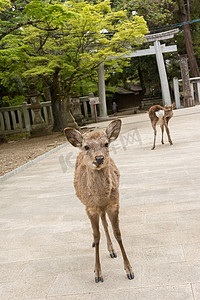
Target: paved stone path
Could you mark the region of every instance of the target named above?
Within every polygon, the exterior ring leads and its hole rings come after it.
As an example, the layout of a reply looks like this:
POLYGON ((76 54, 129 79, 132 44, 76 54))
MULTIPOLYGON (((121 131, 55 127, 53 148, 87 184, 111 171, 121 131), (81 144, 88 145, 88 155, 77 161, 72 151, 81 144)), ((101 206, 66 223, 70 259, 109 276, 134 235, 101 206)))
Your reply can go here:
MULTIPOLYGON (((94 250, 91 246, 92 242, 92 232, 84 208, 75 195, 73 185, 73 176, 75 159, 78 151, 68 144, 42 160, 0 183, 0 299, 5 300, 25 299, 34 300, 68 300, 81 299, 85 300, 112 299, 157 300, 200 300, 200 106, 175 111, 175 116, 169 123, 174 146, 161 145, 159 136, 156 149, 151 151, 153 132, 147 114, 135 115, 124 118, 122 133, 111 149, 111 154, 121 172, 120 191, 120 221, 123 240, 135 273, 135 279, 130 281, 126 277, 123 267, 122 258, 117 243, 113 240, 118 255, 117 259, 111 259, 107 252, 105 236, 102 229, 100 250, 104 283, 95 284, 93 271, 94 257, 94 250)), ((106 126, 108 122, 97 124, 101 128, 106 126)))

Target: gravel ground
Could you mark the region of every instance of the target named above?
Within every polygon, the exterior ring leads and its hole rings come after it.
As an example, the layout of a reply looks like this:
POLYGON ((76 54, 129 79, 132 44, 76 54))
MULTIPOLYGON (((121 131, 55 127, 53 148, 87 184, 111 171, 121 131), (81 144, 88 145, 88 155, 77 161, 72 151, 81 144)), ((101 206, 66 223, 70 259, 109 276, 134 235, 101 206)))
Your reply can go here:
POLYGON ((15 141, 10 141, 6 143, 0 144, 0 177, 7 173, 26 163, 58 146, 66 142, 66 137, 58 132, 50 135, 45 136, 26 139, 15 141))
MULTIPOLYGON (((2 176, 9 172, 26 163, 58 146, 66 142, 66 137, 59 132, 55 132, 51 134, 46 136, 24 139, 14 141, 10 141, 6 143, 0 143, 0 176, 2 176)), ((117 117, 122 117, 129 116, 134 113, 133 110, 127 110, 129 111, 120 112, 120 116, 117 117)), ((110 117, 110 122, 112 119, 110 115, 110 117)), ((92 128, 90 124, 90 129, 92 128)), ((87 130, 87 127, 84 128, 87 130)))

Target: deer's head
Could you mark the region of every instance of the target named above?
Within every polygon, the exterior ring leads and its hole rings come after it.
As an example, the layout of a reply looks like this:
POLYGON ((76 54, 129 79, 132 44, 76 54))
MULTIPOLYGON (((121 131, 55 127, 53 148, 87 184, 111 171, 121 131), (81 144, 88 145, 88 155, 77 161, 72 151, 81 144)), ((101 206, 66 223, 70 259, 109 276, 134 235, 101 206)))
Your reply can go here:
POLYGON ((174 102, 171 106, 165 105, 164 109, 165 113, 165 116, 168 117, 172 117, 173 115, 173 109, 175 108, 175 104, 174 102))
POLYGON ((103 168, 109 164, 109 158, 110 160, 109 151, 109 146, 112 141, 116 140, 120 132, 121 126, 121 119, 116 119, 110 123, 106 129, 101 131, 81 134, 78 130, 71 128, 65 128, 64 131, 68 141, 75 147, 77 147, 81 149, 83 153, 84 157, 84 163, 90 168, 99 170, 103 168))

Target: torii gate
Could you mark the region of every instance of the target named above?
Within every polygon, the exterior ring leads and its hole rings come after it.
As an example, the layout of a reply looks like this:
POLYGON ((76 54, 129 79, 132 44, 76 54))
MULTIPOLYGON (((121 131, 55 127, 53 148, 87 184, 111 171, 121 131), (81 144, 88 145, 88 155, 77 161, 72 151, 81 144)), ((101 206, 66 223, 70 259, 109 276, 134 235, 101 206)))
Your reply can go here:
MULTIPOLYGON (((160 45, 160 41, 173 38, 175 34, 179 32, 179 29, 174 29, 168 31, 149 35, 145 36, 146 38, 146 42, 154 42, 154 46, 151 46, 147 49, 142 50, 138 50, 134 52, 124 56, 120 57, 110 57, 107 59, 119 59, 135 57, 155 54, 157 62, 160 79, 161 84, 162 96, 164 105, 171 105, 171 100, 168 81, 165 66, 163 57, 163 53, 174 52, 178 51, 176 45, 169 46, 165 46, 165 44, 160 45)), ((100 119, 104 119, 108 118, 107 112, 106 99, 105 87, 104 68, 104 63, 100 63, 98 70, 98 89, 99 93, 100 111, 100 119)))

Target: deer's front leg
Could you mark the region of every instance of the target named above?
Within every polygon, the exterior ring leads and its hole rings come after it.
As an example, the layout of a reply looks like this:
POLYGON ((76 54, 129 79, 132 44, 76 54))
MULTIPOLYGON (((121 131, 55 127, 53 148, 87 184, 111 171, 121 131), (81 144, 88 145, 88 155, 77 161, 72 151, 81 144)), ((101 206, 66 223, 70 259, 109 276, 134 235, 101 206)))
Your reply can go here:
POLYGON ((99 213, 98 215, 95 211, 88 209, 90 208, 86 208, 86 211, 89 218, 92 226, 94 239, 95 249, 95 270, 94 268, 95 276, 95 281, 96 283, 101 282, 103 282, 103 278, 101 273, 101 269, 99 253, 100 232, 99 229, 99 213))
POLYGON ((116 252, 114 250, 113 246, 109 233, 108 228, 108 224, 106 219, 106 215, 107 214, 103 213, 101 215, 102 222, 106 236, 107 242, 107 247, 110 254, 111 259, 112 258, 116 258, 117 256, 116 252))
POLYGON ((111 207, 107 212, 112 225, 114 235, 120 247, 122 254, 124 262, 124 268, 126 272, 128 279, 134 279, 134 274, 132 270, 132 268, 129 261, 125 250, 123 244, 121 237, 121 234, 119 226, 119 209, 118 205, 114 205, 116 206, 111 207))
POLYGON ((166 122, 165 124, 165 128, 167 133, 169 143, 171 144, 169 145, 173 145, 170 134, 169 128, 166 122))
POLYGON ((161 130, 162 134, 162 136, 161 143, 164 144, 163 133, 164 135, 164 125, 160 125, 161 130))

